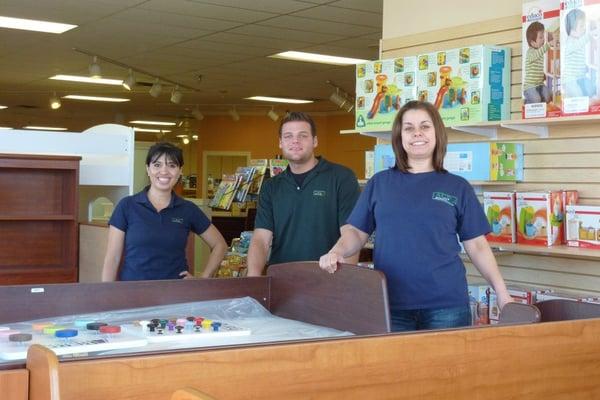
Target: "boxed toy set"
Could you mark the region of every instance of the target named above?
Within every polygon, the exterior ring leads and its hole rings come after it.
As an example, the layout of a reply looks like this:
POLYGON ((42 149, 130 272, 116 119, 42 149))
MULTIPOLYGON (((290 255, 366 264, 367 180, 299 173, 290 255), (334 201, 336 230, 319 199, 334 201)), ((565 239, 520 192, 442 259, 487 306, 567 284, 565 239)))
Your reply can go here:
POLYGON ((600 3, 596 0, 568 0, 561 3, 560 20, 560 52, 562 107, 563 115, 591 114, 600 113, 600 3))
POLYGON ((484 206, 484 210, 491 228, 491 232, 486 236, 489 242, 506 243, 516 243, 515 208, 515 201, 516 197, 514 192, 483 192, 484 206))
POLYGON ((380 129, 391 129, 394 118, 400 107, 408 101, 416 99, 416 84, 415 80, 416 68, 416 56, 379 60, 363 64, 358 64, 356 68, 356 99, 355 126, 356 130, 380 129))
POLYGON ((490 287, 487 285, 484 284, 480 285, 468 285, 468 291, 471 313, 472 325, 485 325, 489 324, 489 301, 490 287))
POLYGON ((522 95, 523 101, 522 114, 523 118, 557 117, 561 115, 560 42, 559 38, 560 20, 560 0, 535 0, 523 2, 522 27, 522 95))
POLYGON ((376 173, 395 166, 395 155, 391 144, 375 144, 374 159, 374 172, 376 173))
POLYGON ((468 180, 475 181, 519 181, 523 180, 523 145, 515 143, 495 142, 479 142, 477 143, 458 143, 448 144, 446 155, 444 159, 444 168, 452 173, 463 177, 468 180))
POLYGON ((570 205, 566 207, 566 228, 567 243, 569 246, 600 249, 600 206, 570 205))
POLYGON ((517 239, 517 243, 522 244, 545 246, 550 246, 562 243, 564 215, 561 191, 549 191, 547 192, 517 192, 516 197, 517 239))
POLYGON ((511 52, 509 47, 478 45, 467 47, 447 50, 418 55, 417 84, 417 95, 419 100, 431 102, 438 110, 446 126, 450 126, 474 124, 486 121, 497 121, 510 119, 510 90, 511 52))

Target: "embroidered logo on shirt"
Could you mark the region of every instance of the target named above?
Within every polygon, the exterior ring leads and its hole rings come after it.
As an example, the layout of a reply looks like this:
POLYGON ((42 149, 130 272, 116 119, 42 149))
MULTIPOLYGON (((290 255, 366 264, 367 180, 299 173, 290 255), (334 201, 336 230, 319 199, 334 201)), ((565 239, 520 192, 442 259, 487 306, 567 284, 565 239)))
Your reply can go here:
POLYGON ((322 190, 313 190, 313 196, 324 197, 326 196, 326 191, 322 190))
POLYGON ((182 218, 174 217, 170 220, 174 223, 182 224, 184 223, 184 219, 182 218))
POLYGON ((455 206, 457 202, 457 198, 454 196, 441 192, 434 192, 432 196, 432 199, 446 203, 452 206, 455 206))

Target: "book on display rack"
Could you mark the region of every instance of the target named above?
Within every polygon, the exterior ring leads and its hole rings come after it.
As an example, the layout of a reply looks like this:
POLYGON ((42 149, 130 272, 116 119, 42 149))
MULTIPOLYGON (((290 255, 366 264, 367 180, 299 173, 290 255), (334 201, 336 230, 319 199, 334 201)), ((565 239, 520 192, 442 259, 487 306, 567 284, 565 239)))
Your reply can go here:
POLYGON ((220 209, 229 210, 229 209, 237 191, 241 181, 242 177, 237 175, 224 175, 218 187, 214 196, 209 205, 212 208, 216 208, 220 209))

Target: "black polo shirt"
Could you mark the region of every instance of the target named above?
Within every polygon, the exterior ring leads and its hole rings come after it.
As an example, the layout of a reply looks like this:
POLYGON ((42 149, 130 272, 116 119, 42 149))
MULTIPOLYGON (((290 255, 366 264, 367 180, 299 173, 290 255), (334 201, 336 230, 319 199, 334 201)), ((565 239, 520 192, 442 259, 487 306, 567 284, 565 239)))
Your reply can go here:
POLYGON ((301 186, 297 185, 289 168, 284 172, 266 181, 261 188, 255 223, 255 228, 267 229, 273 233, 273 239, 269 264, 296 261, 305 261, 318 260, 320 256, 328 252, 340 237, 339 228, 344 225, 359 196, 359 187, 355 174, 348 168, 319 158, 319 162, 306 176, 301 186))
POLYGON ((201 234, 209 228, 211 222, 196 205, 172 193, 170 205, 158 213, 149 200, 146 189, 136 194, 123 198, 117 205, 108 223, 125 233, 125 254, 124 263, 120 273, 120 280, 139 280, 172 279, 180 278, 179 274, 189 268, 185 253, 189 232, 201 234))

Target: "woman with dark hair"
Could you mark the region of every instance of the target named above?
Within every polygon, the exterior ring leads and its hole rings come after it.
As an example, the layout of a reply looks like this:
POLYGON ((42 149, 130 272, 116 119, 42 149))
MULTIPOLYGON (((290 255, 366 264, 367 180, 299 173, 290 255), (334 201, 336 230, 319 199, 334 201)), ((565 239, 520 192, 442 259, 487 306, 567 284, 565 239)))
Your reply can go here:
POLYGON ((146 159, 146 169, 151 184, 135 195, 123 198, 117 205, 109 221, 108 244, 102 274, 102 281, 116 281, 123 250, 125 258, 119 274, 119 280, 145 280, 191 278, 185 253, 189 232, 193 232, 201 237, 212 250, 201 277, 210 277, 218 268, 225 254, 227 247, 225 240, 217 229, 196 205, 176 195, 173 190, 180 178, 184 161, 181 149, 168 142, 160 142, 150 147, 146 159))
POLYGON ((500 308, 512 301, 485 236, 491 230, 487 219, 471 185, 464 178, 448 173, 443 167, 443 160, 446 152, 447 136, 443 122, 437 110, 429 102, 411 101, 401 108, 395 119, 392 130, 392 143, 396 159, 395 167, 378 173, 371 178, 347 221, 349 228, 345 230, 336 245, 319 260, 321 268, 333 273, 346 256, 356 253, 364 246, 370 234, 375 233, 374 266, 386 274, 390 304, 392 331, 398 331, 458 327, 470 325, 471 321, 465 268, 460 257, 460 240, 475 266, 495 290, 500 308))

